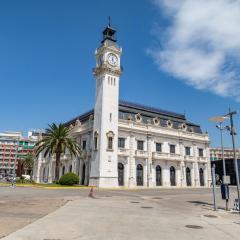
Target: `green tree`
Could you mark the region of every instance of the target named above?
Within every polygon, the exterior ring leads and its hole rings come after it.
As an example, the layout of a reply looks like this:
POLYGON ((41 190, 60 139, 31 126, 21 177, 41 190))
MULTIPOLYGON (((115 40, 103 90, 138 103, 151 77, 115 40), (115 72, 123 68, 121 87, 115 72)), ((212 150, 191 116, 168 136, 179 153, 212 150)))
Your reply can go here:
POLYGON ((59 181, 59 171, 60 161, 61 155, 66 153, 68 151, 72 158, 72 156, 78 157, 81 153, 81 150, 78 144, 71 136, 70 131, 71 133, 71 128, 61 123, 58 125, 54 123, 53 123, 46 129, 46 133, 43 135, 42 139, 37 142, 35 146, 35 151, 37 158, 41 152, 43 152, 45 157, 51 154, 52 156, 55 155, 56 162, 55 171, 55 181, 59 181))
POLYGON ((30 180, 32 180, 33 171, 34 163, 34 157, 33 155, 29 153, 23 160, 22 164, 23 164, 24 169, 26 169, 30 176, 30 180))

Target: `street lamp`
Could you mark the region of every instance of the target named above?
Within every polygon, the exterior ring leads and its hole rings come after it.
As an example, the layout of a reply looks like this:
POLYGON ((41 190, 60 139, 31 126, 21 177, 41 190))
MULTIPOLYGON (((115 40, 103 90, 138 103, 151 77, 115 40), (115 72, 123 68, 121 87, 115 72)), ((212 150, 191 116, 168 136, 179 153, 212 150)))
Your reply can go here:
POLYGON ((221 117, 223 116, 216 116, 218 117, 214 117, 209 119, 210 121, 218 123, 220 125, 216 125, 216 128, 220 130, 221 146, 222 157, 223 163, 223 181, 226 174, 226 168, 224 155, 223 138, 223 130, 228 130, 228 126, 222 126, 222 123, 227 119, 229 118, 225 116, 221 117))
POLYGON ((236 177, 237 186, 238 200, 238 210, 240 214, 240 196, 239 179, 239 174, 238 163, 236 157, 235 140, 235 135, 237 135, 237 134, 234 127, 233 119, 233 115, 235 115, 238 113, 235 111, 231 111, 230 107, 229 109, 229 113, 224 116, 225 117, 229 117, 230 119, 230 125, 229 129, 231 137, 232 137, 232 141, 233 151, 235 167, 236 177))
MULTIPOLYGON (((218 130, 219 128, 220 132, 221 144, 221 148, 223 164, 223 184, 225 184, 226 174, 226 168, 224 155, 223 138, 223 130, 228 130, 228 126, 222 126, 222 123, 227 119, 229 118, 226 116, 215 116, 217 117, 213 117, 209 119, 212 122, 216 122, 219 124, 217 125, 216 126, 218 130)), ((226 210, 228 210, 228 198, 226 198, 226 210)))

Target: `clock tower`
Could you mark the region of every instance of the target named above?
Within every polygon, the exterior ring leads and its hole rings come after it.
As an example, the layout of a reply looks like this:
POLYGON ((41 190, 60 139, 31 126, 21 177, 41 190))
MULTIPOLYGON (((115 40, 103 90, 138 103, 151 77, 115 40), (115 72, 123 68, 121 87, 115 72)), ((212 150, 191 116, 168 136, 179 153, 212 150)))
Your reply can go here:
POLYGON ((122 72, 120 62, 122 50, 118 45, 115 36, 116 30, 109 25, 103 30, 103 39, 99 48, 97 48, 95 52, 96 62, 96 66, 93 71, 93 74, 96 80, 96 95, 94 111, 93 141, 92 162, 91 161, 90 180, 89 185, 94 185, 100 187, 118 187, 118 119, 119 97, 119 78, 122 72))

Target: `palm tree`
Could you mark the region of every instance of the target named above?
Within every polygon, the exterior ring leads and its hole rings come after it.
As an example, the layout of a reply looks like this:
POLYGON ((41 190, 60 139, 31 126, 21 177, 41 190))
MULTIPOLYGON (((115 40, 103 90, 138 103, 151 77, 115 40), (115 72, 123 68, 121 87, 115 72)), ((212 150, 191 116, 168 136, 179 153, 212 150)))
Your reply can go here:
POLYGON ((37 158, 41 152, 44 152, 44 158, 48 155, 55 155, 56 159, 55 174, 55 181, 59 181, 59 170, 60 160, 61 154, 65 154, 67 150, 70 154, 72 158, 72 156, 78 157, 81 153, 81 150, 77 142, 73 139, 72 138, 70 134, 71 130, 71 128, 61 123, 58 125, 54 123, 52 123, 46 130, 46 132, 41 140, 36 143, 36 150, 35 150, 37 158))

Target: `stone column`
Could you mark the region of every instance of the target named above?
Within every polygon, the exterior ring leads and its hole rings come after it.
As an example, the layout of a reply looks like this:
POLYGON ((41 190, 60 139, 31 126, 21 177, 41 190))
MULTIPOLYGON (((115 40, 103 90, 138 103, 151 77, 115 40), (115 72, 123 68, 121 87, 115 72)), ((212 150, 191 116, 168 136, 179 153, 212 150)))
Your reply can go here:
POLYGON ((210 145, 206 144, 206 149, 205 147, 206 151, 205 149, 206 153, 205 152, 206 156, 207 162, 206 166, 207 165, 204 169, 204 171, 208 172, 205 174, 204 175, 205 181, 205 185, 209 187, 210 187, 212 181, 211 176, 211 170, 210 155, 209 146, 210 145))
POLYGON ((200 186, 199 173, 199 166, 198 162, 194 162, 194 166, 195 178, 195 186, 198 187, 200 186))
POLYGON ((198 160, 197 147, 195 143, 193 145, 193 160, 194 158, 193 168, 194 176, 193 174, 194 181, 194 185, 195 187, 199 187, 199 175, 198 164, 198 160))
POLYGON ((53 179, 53 175, 52 170, 53 172, 53 166, 52 168, 53 165, 52 160, 52 156, 51 159, 48 164, 48 183, 52 183, 53 179))
POLYGON ((148 186, 149 187, 153 187, 152 169, 152 139, 151 135, 148 135, 147 138, 147 152, 148 156, 147 161, 147 174, 148 180, 147 178, 148 186))
POLYGON ((186 168, 184 160, 184 148, 182 140, 180 138, 179 145, 180 155, 181 161, 180 166, 181 172, 180 177, 181 175, 181 187, 185 187, 186 185, 186 168))
POLYGON ((182 182, 181 179, 181 174, 182 176, 181 171, 181 163, 178 163, 176 167, 176 185, 177 187, 181 187, 182 182))
POLYGON ((166 187, 169 187, 170 185, 170 170, 169 166, 170 167, 167 162, 166 160, 165 163, 162 168, 162 185, 166 187))
POLYGON ((135 187, 136 185, 136 180, 135 182, 136 177, 134 175, 135 172, 134 169, 136 167, 135 164, 135 151, 134 147, 135 137, 132 133, 130 133, 129 148, 129 182, 128 180, 129 187, 135 187))

